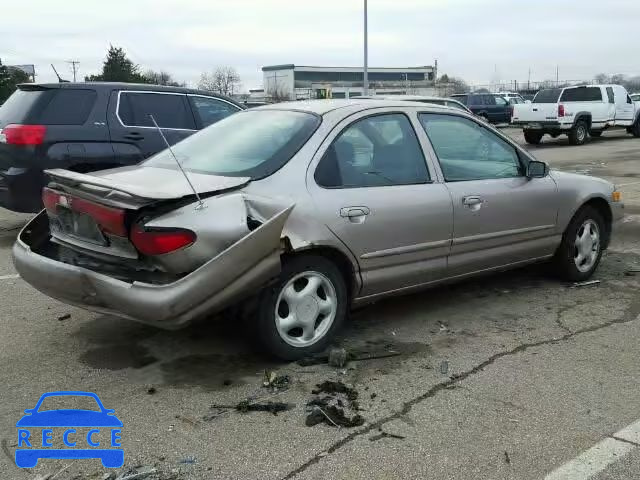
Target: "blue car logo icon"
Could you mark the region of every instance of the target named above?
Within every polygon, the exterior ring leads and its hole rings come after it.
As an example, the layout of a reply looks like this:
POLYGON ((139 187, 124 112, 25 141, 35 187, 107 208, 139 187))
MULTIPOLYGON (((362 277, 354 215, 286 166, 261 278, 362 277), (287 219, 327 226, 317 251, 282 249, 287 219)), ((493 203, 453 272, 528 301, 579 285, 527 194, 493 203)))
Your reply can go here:
POLYGON ((114 415, 114 410, 105 408, 96 393, 76 391, 47 392, 41 396, 34 408, 25 410, 25 415, 15 424, 18 429, 18 447, 15 452, 16 465, 21 468, 35 467, 39 459, 100 459, 105 468, 120 468, 124 462, 124 452, 120 444, 122 422, 114 415), (51 397, 90 397, 95 401, 99 410, 71 409, 40 410, 44 400, 51 397), (60 443, 60 439, 65 448, 54 448, 54 442, 60 443))

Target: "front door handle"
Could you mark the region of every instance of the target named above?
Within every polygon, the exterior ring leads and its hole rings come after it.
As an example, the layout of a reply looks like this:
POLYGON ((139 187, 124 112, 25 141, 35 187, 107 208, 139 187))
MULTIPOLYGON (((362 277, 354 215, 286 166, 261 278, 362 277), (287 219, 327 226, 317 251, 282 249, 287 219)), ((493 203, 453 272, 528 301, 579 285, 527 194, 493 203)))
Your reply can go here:
POLYGON ((344 207, 340 209, 340 216, 345 218, 362 217, 369 215, 370 211, 369 207, 363 206, 355 206, 351 207, 344 207))
POLYGON ((463 197, 463 202, 462 202, 464 206, 469 208, 471 211, 475 211, 479 210, 484 202, 482 198, 479 196, 465 196, 467 197, 463 197))

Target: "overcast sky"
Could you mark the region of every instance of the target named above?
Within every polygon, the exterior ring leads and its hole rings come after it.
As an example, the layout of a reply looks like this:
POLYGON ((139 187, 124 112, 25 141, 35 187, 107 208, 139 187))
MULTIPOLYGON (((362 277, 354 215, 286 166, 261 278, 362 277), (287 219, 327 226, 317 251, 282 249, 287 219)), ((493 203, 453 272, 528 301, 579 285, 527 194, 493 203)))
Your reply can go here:
MULTIPOLYGON (((176 79, 195 85, 202 71, 221 65, 235 66, 240 74, 245 90, 262 84, 261 66, 286 63, 305 65, 362 66, 362 0, 4 0, 0 9, 0 57, 5 64, 36 64, 37 81, 56 80, 49 64, 53 63, 64 78, 71 77, 68 60, 80 60, 80 76, 99 72, 109 44, 123 47, 131 59, 142 67, 169 71, 176 79)), ((638 52, 640 0, 400 0, 369 0, 369 66, 389 67, 430 65, 438 58, 439 72, 461 77, 471 84, 484 84, 498 80, 527 80, 529 67, 532 80, 555 79, 558 64, 560 79, 573 80, 590 79, 599 72, 640 75, 640 56, 638 52)))

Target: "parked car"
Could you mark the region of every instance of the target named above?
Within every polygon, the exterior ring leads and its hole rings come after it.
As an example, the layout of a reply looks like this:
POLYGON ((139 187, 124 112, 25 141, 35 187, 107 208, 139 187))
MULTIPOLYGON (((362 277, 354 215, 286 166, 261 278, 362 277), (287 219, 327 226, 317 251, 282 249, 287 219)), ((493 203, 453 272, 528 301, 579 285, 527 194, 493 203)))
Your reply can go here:
POLYGON ((375 96, 364 96, 356 97, 356 100, 361 99, 391 100, 397 100, 410 101, 422 103, 426 103, 436 105, 440 105, 459 109, 471 114, 472 114, 471 110, 457 100, 449 98, 415 95, 377 95, 375 96))
POLYGON ((64 168, 84 173, 119 166, 133 165, 165 148, 164 141, 153 127, 149 114, 153 114, 171 145, 199 130, 243 108, 230 98, 203 91, 180 88, 150 85, 113 83, 56 83, 52 84, 22 84, 0 109, 0 207, 19 212, 36 212, 42 208, 41 191, 45 184, 44 170, 48 168, 64 168))
POLYGON ((583 145, 589 136, 598 137, 606 130, 615 129, 625 129, 636 137, 640 137, 640 106, 634 103, 624 87, 617 85, 591 85, 540 90, 531 104, 515 106, 512 124, 523 128, 524 136, 527 143, 538 144, 544 135, 548 134, 555 138, 565 133, 568 137, 571 145, 583 145))
POLYGON ((622 218, 622 199, 611 183, 594 177, 553 171, 509 138, 463 110, 402 101, 362 99, 291 102, 244 110, 176 144, 173 150, 190 182, 185 181, 171 151, 165 150, 139 165, 88 174, 59 169, 47 171, 52 181, 43 193, 45 209, 23 228, 13 248, 15 266, 22 278, 40 291, 67 303, 172 330, 235 304, 246 312, 246 331, 253 332, 271 353, 285 359, 296 359, 325 348, 344 321, 350 307, 453 280, 550 259, 565 280, 581 281, 591 277, 610 241, 613 223, 622 218))
POLYGON ((526 103, 526 99, 520 94, 515 92, 498 92, 497 96, 498 95, 505 99, 511 104, 513 104, 526 103))
POLYGON ((450 97, 459 101, 468 107, 474 114, 483 118, 487 121, 494 124, 505 123, 510 123, 513 106, 505 99, 499 95, 488 93, 469 93, 467 94, 455 94, 450 97))

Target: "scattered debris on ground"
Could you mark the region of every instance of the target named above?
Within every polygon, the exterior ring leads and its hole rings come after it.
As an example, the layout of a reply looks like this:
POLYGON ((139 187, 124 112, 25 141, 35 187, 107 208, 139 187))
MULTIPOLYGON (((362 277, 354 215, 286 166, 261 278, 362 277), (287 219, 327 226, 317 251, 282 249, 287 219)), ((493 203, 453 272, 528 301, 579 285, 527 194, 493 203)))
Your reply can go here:
POLYGON ((128 468, 118 475, 115 480, 138 480, 145 479, 157 473, 156 468, 148 466, 138 466, 129 468, 128 468))
POLYGON ((71 318, 71 314, 67 313, 57 317, 58 322, 59 321, 63 321, 67 320, 71 318))
POLYGON ((402 440, 406 438, 407 437, 400 435, 391 433, 384 431, 381 427, 377 430, 381 433, 369 437, 369 441, 371 441, 371 442, 380 440, 383 438, 390 438, 402 440))
POLYGON ((247 399, 234 405, 224 405, 212 404, 210 408, 217 409, 233 409, 242 413, 255 412, 269 412, 275 415, 281 412, 290 410, 296 405, 280 402, 271 402, 271 401, 259 403, 253 403, 247 399))
POLYGON ((180 415, 175 415, 175 418, 183 422, 192 426, 197 426, 197 420, 192 419, 192 418, 180 415))
POLYGON ((440 363, 440 373, 444 375, 445 375, 448 373, 449 367, 449 362, 446 360, 445 360, 440 363))
POLYGON ((340 382, 330 381, 325 381, 318 385, 312 392, 316 397, 311 400, 307 403, 307 409, 308 413, 305 423, 308 426, 314 426, 323 423, 330 426, 349 428, 364 425, 364 418, 360 415, 356 413, 359 409, 358 398, 358 392, 354 389, 340 382))
POLYGON ((354 362, 392 357, 401 355, 401 353, 392 349, 382 350, 355 350, 347 352, 345 349, 334 349, 328 353, 322 353, 301 359, 297 361, 298 365, 303 366, 308 366, 324 364, 328 364, 337 368, 342 368, 347 362, 352 361, 354 362), (340 350, 343 351, 346 358, 344 364, 340 361, 342 353, 340 350), (331 353, 335 351, 332 361, 331 353))
POLYGON ((509 455, 507 451, 504 451, 504 459, 507 464, 511 464, 511 460, 509 455))
POLYGON ((265 370, 264 373, 263 387, 264 387, 270 390, 274 393, 281 391, 287 390, 289 387, 291 382, 291 378, 287 375, 278 376, 274 371, 265 370))
POLYGON ((177 463, 184 464, 196 464, 197 462, 197 460, 195 456, 187 456, 183 458, 177 463))
POLYGON ((147 389, 147 394, 152 395, 156 393, 157 391, 155 387, 151 387, 147 389))
POLYGON ((343 368, 346 364, 348 355, 346 350, 343 348, 332 348, 329 352, 328 358, 328 362, 329 366, 336 368, 343 368))
POLYGON ((588 286, 592 286, 600 284, 602 282, 599 280, 589 280, 591 281, 577 282, 573 283, 570 287, 571 288, 583 287, 588 286))
POLYGON ((624 275, 629 277, 638 275, 639 273, 640 275, 640 268, 631 268, 623 273, 625 274, 624 275))

